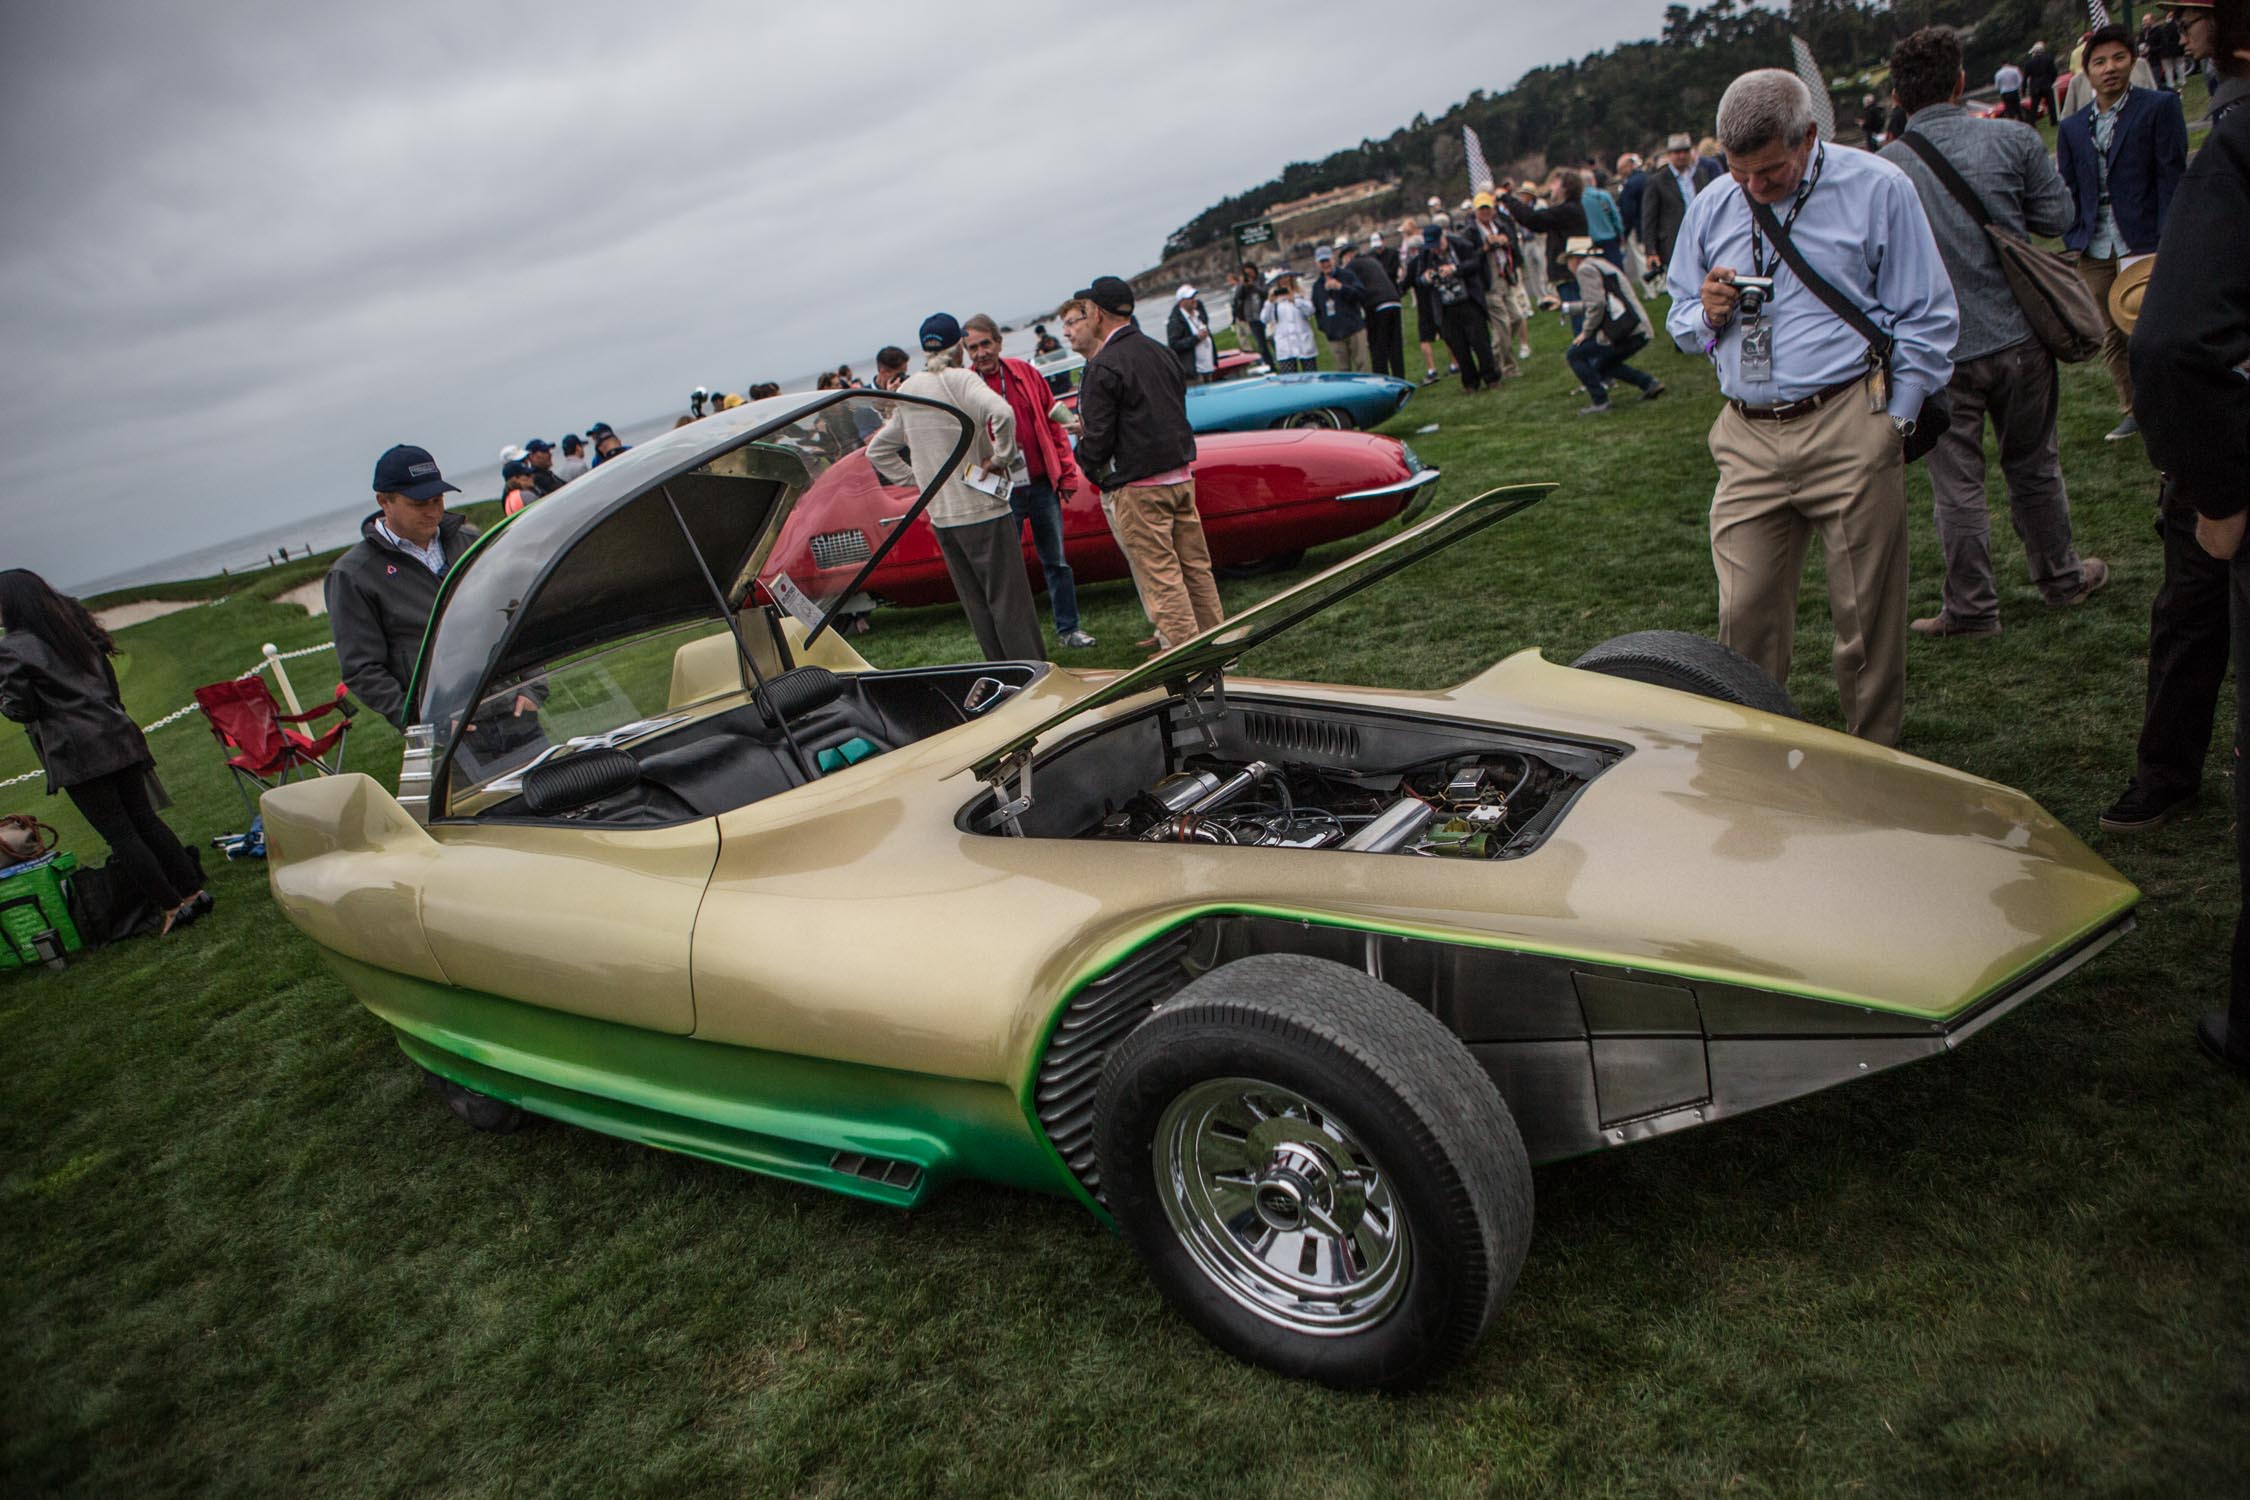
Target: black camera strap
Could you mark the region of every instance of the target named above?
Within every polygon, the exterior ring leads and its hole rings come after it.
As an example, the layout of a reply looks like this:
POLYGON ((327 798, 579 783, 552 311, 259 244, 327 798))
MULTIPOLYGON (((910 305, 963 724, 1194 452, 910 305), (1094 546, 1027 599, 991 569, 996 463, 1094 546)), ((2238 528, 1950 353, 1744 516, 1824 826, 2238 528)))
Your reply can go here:
POLYGON ((1868 343, 1870 365, 1888 370, 1894 343, 1892 337, 1881 330, 1866 313, 1813 269, 1790 239, 1787 225, 1777 220, 1769 206, 1752 199, 1745 193, 1755 224, 1771 237, 1781 260, 1812 293, 1868 343))
POLYGON ((1769 274, 1762 229, 1774 235, 1779 249, 1818 184, 1825 167, 1825 144, 1817 149, 1811 170, 1794 195, 1789 213, 1777 229, 1766 228, 1774 221, 1769 209, 1761 216, 1757 211, 1763 207, 1744 190, 1745 201, 1751 203, 1753 209, 1752 250, 1754 273, 1762 279, 1769 274))

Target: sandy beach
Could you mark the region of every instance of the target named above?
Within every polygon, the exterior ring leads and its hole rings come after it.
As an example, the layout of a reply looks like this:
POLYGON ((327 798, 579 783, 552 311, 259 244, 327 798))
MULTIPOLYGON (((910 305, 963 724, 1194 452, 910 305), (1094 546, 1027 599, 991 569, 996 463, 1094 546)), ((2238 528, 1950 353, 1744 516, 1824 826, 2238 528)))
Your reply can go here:
POLYGON ((97 611, 94 616, 103 628, 112 632, 203 604, 208 601, 192 600, 149 600, 124 604, 97 611))

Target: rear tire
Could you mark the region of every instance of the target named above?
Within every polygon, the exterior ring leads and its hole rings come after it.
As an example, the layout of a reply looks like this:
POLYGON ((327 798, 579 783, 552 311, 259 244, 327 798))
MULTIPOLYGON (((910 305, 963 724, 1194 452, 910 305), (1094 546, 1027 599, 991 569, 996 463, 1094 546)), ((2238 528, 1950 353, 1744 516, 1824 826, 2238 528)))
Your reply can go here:
POLYGON ((1753 661, 1719 642, 1687 632, 1648 629, 1619 636, 1590 649, 1571 664, 1577 668, 1682 691, 1791 718, 1801 717, 1785 689, 1753 661))
POLYGON ((1348 967, 1297 955, 1264 955, 1232 962, 1194 981, 1119 1044, 1106 1064, 1096 1103, 1096 1155, 1106 1198, 1122 1229, 1168 1301, 1215 1344, 1247 1362, 1343 1388, 1406 1389, 1438 1376, 1468 1356, 1514 1284, 1529 1246, 1533 1183, 1520 1135, 1493 1082, 1452 1032, 1398 991, 1348 967))
POLYGON ((1347 413, 1335 408, 1318 408, 1290 414, 1276 423, 1276 427, 1286 429, 1308 428, 1313 429, 1344 430, 1356 426, 1347 413))
POLYGON ((425 1069, 425 1083, 456 1117, 474 1129, 484 1133, 509 1134, 519 1130, 530 1118, 526 1112, 497 1098, 480 1093, 425 1069))

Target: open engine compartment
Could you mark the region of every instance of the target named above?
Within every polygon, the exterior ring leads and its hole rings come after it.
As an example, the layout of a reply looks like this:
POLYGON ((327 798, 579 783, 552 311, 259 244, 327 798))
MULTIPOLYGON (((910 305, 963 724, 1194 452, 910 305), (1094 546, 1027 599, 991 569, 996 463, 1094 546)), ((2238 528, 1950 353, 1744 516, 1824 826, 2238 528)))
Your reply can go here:
POLYGON ((989 792, 964 809, 960 824, 971 831, 996 835, 1349 851, 1467 859, 1517 858, 1538 846, 1582 788, 1623 754, 1617 746, 1378 712, 1229 694, 1216 700, 1173 700, 1075 738, 1032 764, 1031 805, 1008 821, 1001 796, 989 792))

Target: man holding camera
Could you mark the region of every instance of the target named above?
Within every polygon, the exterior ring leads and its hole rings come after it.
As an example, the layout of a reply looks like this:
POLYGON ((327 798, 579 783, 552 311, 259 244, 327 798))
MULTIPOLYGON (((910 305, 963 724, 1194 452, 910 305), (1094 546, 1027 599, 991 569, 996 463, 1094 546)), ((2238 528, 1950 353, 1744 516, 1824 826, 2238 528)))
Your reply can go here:
POLYGON ((1785 684, 1791 660, 1799 581, 1808 541, 1817 530, 1823 541, 1835 634, 1834 667, 1848 732, 1888 746, 1897 743, 1902 723, 1908 563, 1903 441, 1914 434, 1925 398, 1946 387, 1960 321, 1953 291, 1914 186, 1898 168, 1868 153, 1822 144, 1807 86, 1792 73, 1768 68, 1739 76, 1722 97, 1717 119, 1730 179, 1717 179, 1690 202, 1670 262, 1668 331, 1683 350, 1712 358, 1726 402, 1708 437, 1720 474, 1709 523, 1719 590, 1721 640, 1785 684), (1792 256, 1825 285, 1826 298, 1791 266, 1792 256))

